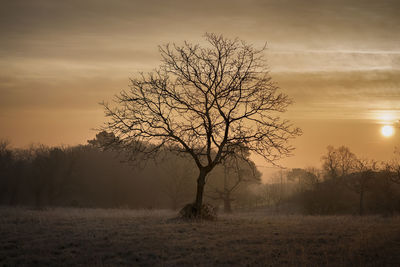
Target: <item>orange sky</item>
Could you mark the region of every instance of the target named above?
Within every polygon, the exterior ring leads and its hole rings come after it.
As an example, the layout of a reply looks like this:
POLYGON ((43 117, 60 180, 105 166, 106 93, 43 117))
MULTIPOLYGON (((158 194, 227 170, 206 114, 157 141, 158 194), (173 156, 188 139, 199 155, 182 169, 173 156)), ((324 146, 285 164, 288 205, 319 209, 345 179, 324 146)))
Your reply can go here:
POLYGON ((379 131, 383 123, 392 123, 400 118, 400 17, 398 13, 400 5, 399 1, 345 1, 311 0, 191 1, 130 1, 126 0, 108 1, 53 1, 49 0, 27 1, 16 0, 12 1, 1 1, 0 20, 0 138, 6 138, 16 147, 25 146, 33 142, 37 142, 53 145, 85 143, 87 139, 93 138, 96 132, 92 130, 104 122, 103 110, 98 103, 104 100, 111 100, 112 96, 128 85, 128 78, 136 75, 140 71, 147 71, 159 65, 157 45, 185 40, 194 42, 201 41, 205 32, 221 33, 228 37, 238 37, 261 47, 267 41, 268 49, 266 54, 273 78, 295 101, 286 116, 303 129, 304 134, 293 143, 297 149, 294 157, 283 161, 283 165, 291 167, 319 166, 321 156, 325 151, 327 145, 348 145, 357 155, 383 160, 391 157, 394 147, 400 144, 400 128, 392 138, 383 138, 379 131))

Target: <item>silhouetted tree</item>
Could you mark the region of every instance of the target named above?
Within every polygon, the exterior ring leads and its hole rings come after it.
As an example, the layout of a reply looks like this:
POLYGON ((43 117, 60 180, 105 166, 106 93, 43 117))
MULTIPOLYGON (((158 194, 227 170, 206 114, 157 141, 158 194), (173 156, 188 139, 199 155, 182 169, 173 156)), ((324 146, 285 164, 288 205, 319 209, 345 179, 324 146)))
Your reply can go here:
POLYGON ((322 156, 323 168, 330 179, 334 179, 342 177, 348 174, 353 170, 357 160, 355 154, 351 152, 349 148, 344 146, 341 146, 337 148, 331 147, 333 146, 328 146, 327 149, 328 150, 326 155, 322 156))
POLYGON ((175 152, 190 154, 198 169, 197 188, 196 197, 192 208, 194 217, 200 217, 206 176, 229 155, 233 152, 234 148, 243 144, 251 151, 263 156, 267 161, 272 162, 290 154, 293 148, 288 144, 288 140, 300 134, 300 130, 294 127, 286 120, 281 119, 278 114, 284 112, 291 101, 287 95, 278 92, 278 87, 272 81, 263 59, 264 48, 258 50, 242 41, 235 39, 231 40, 214 34, 206 34, 205 38, 209 45, 204 47, 186 42, 182 45, 164 45, 159 48, 162 59, 162 63, 158 70, 131 80, 130 90, 122 91, 116 98, 114 107, 104 104, 106 115, 110 119, 105 128, 113 133, 122 141, 131 145, 133 141, 140 145, 143 140, 155 146, 138 147, 148 156, 162 147, 173 148, 175 152))
POLYGON ((34 151, 34 156, 32 162, 33 173, 32 186, 34 193, 36 206, 40 208, 45 205, 53 205, 57 203, 57 200, 61 199, 68 188, 70 177, 72 175, 74 164, 74 158, 71 153, 68 155, 66 148, 40 146, 36 148, 32 148, 34 151))
POLYGON ((290 170, 287 174, 287 179, 290 181, 296 182, 298 187, 298 191, 303 192, 312 189, 320 182, 320 180, 317 173, 318 171, 314 169, 307 169, 295 168, 290 170))
POLYGON ((95 138, 90 140, 88 140, 88 144, 93 146, 101 150, 112 149, 118 149, 119 140, 111 131, 111 133, 104 131, 100 131, 102 132, 97 133, 95 138))
MULTIPOLYGON (((15 163, 14 161, 14 157, 13 152, 9 146, 9 142, 6 140, 0 140, 0 199, 11 194, 15 190, 10 188, 15 188, 15 180, 13 174, 13 168, 15 163)), ((13 204, 11 199, 9 203, 9 204, 13 204)), ((12 197, 9 198, 12 199, 12 197)))
POLYGON ((49 157, 48 159, 49 148, 44 145, 36 148, 31 148, 32 150, 34 149, 35 156, 32 162, 33 173, 32 176, 32 187, 34 192, 35 202, 35 207, 41 208, 44 204, 44 191, 45 193, 47 183, 51 176, 48 164, 49 157))
POLYGON ((392 181, 393 173, 384 168, 383 170, 380 170, 374 173, 374 177, 369 181, 368 186, 368 191, 369 201, 367 202, 369 210, 376 213, 380 213, 386 215, 393 215, 396 211, 399 212, 400 210, 400 185, 392 181))
POLYGON ((392 182, 400 184, 400 149, 396 148, 394 154, 394 158, 385 164, 385 168, 387 172, 387 174, 391 180, 392 182))
POLYGON ((377 166, 377 162, 371 160, 361 159, 357 159, 355 166, 355 171, 348 175, 347 176, 345 181, 349 188, 355 192, 359 195, 359 215, 363 216, 364 212, 364 204, 365 194, 369 189, 371 181, 376 175, 377 166))
POLYGON ((328 146, 326 154, 321 157, 322 161, 322 170, 324 179, 317 183, 313 190, 302 194, 301 199, 306 212, 313 214, 315 213, 322 214, 334 214, 344 212, 350 212, 353 206, 353 202, 354 194, 349 189, 345 182, 345 177, 355 171, 357 159, 356 155, 350 151, 349 147, 342 146, 335 148, 332 146, 328 146))

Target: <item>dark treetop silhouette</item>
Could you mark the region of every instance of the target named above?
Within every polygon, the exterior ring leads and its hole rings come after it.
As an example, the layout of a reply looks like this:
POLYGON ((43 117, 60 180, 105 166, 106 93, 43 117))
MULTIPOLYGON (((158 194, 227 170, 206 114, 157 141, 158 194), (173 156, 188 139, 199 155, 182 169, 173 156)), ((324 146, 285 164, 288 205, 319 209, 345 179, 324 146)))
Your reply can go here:
POLYGON ((273 162, 291 153, 293 147, 288 144, 288 140, 300 134, 300 129, 294 127, 286 120, 282 120, 277 114, 284 112, 291 101, 287 95, 278 92, 278 87, 271 81, 263 56, 265 48, 257 49, 241 40, 224 38, 222 35, 206 34, 205 38, 208 43, 206 47, 186 42, 182 45, 169 44, 158 47, 163 61, 160 67, 153 72, 131 79, 130 89, 122 91, 116 97, 114 106, 104 105, 109 120, 105 128, 112 131, 122 142, 139 144, 150 143, 152 146, 139 146, 146 155, 152 154, 164 146, 179 152, 190 154, 199 170, 197 181, 197 192, 192 214, 196 217, 201 216, 203 193, 207 174, 226 157, 235 151, 238 146, 244 146, 247 150, 262 156, 269 162, 273 162))

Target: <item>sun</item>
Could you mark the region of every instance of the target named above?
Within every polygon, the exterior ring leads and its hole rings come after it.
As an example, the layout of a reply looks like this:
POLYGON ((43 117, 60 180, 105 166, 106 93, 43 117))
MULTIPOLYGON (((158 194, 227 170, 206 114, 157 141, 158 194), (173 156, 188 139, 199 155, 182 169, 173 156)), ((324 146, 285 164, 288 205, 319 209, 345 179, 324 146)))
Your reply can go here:
POLYGON ((386 125, 382 127, 381 130, 381 134, 385 137, 389 137, 393 135, 394 133, 394 127, 390 125, 386 125))

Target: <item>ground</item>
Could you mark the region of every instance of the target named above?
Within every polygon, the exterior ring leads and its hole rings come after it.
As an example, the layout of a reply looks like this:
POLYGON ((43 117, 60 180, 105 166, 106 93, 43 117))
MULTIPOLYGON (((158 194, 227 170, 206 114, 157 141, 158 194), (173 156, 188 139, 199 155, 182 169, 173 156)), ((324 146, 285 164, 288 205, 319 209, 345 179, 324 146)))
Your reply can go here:
POLYGON ((114 209, 84 209, 58 208, 42 210, 35 210, 27 208, 4 208, 0 209, 0 266, 185 266, 321 266, 400 266, 400 217, 316 216, 281 216, 265 215, 262 211, 222 216, 216 221, 190 222, 176 219, 176 213, 169 211, 114 209))

